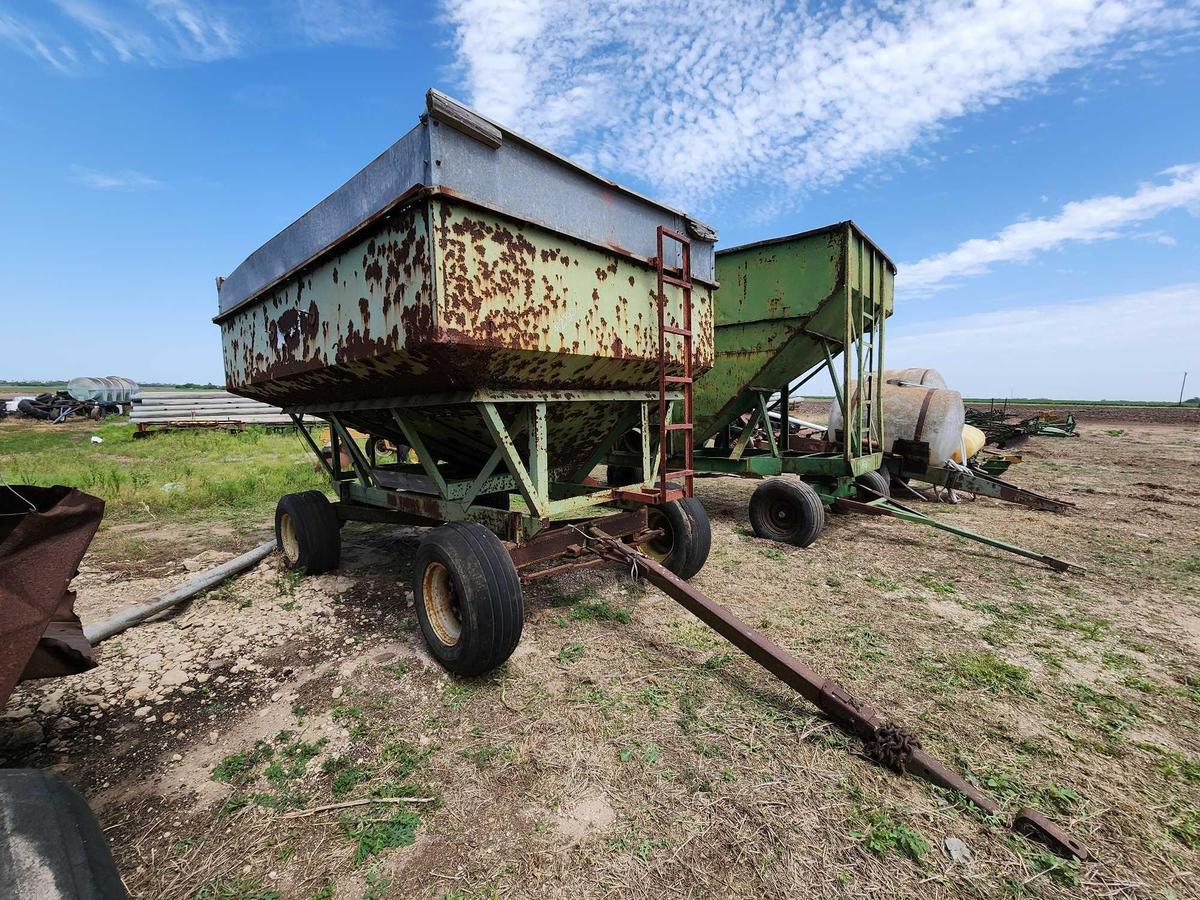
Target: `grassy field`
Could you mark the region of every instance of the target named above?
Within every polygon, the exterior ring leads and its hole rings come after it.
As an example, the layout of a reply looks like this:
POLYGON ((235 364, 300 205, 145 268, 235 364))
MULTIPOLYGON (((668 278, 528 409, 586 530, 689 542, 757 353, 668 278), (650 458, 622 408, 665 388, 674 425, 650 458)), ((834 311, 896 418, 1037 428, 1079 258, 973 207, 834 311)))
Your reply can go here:
POLYGON ((1065 400, 1045 398, 964 398, 964 402, 969 405, 995 404, 1000 407, 1006 402, 1010 406, 1073 407, 1146 407, 1155 408, 1184 406, 1189 407, 1200 407, 1200 398, 1187 399, 1181 404, 1174 401, 1114 400, 1065 400))
POLYGON ((13 420, 0 422, 0 475, 11 484, 69 485, 106 500, 105 524, 168 518, 185 521, 220 519, 233 522, 260 522, 269 518, 279 497, 288 492, 324 488, 327 483, 313 468, 311 455, 294 432, 274 433, 252 428, 238 435, 206 430, 169 432, 134 441, 134 427, 125 418, 104 425, 76 419, 59 425, 13 420))
MULTIPOLYGON (((191 900, 333 900, 352 897, 485 898, 836 897, 840 898, 1191 898, 1200 864, 1200 563, 1200 429, 1188 425, 1083 423, 1078 440, 1030 439, 1011 480, 1079 504, 1069 516, 981 501, 921 507, 946 521, 1081 563, 1088 573, 1068 575, 899 521, 835 515, 809 549, 758 540, 745 523, 752 480, 700 479, 696 490, 713 524, 712 556, 692 583, 880 711, 917 731, 927 749, 999 800, 1005 818, 1030 803, 1092 847, 1092 861, 1070 864, 913 778, 896 777, 863 759, 863 748, 666 598, 614 567, 536 581, 526 587, 523 638, 509 663, 485 679, 451 679, 425 651, 413 605, 412 562, 422 529, 347 525, 337 572, 301 579, 273 558, 180 611, 102 644, 101 667, 75 678, 22 684, 11 703, 46 736, 7 763, 57 768, 96 808, 133 897, 191 900), (951 858, 946 839, 962 840, 972 857, 951 858)), ((80 616, 90 622, 246 547, 227 523, 267 528, 277 495, 322 483, 294 435, 169 434, 134 442, 126 425, 56 427, 0 422, 0 472, 9 480, 75 483, 109 500, 112 532, 97 539, 75 582, 80 616)))
MULTIPOLYGON (((0 380, 0 394, 34 394, 65 389, 67 382, 67 378, 62 380, 38 380, 16 381, 0 380)), ((140 389, 154 391, 182 391, 193 390, 200 391, 223 390, 225 386, 211 383, 204 384, 194 383, 175 384, 159 383, 139 383, 140 389)))
MULTIPOLYGON (((1176 407, 1182 404, 1172 401, 1120 400, 1075 400, 1044 398, 1015 398, 993 397, 976 398, 964 397, 964 404, 976 406, 995 404, 998 408, 1006 403, 1010 406, 1061 407, 1146 407, 1151 408, 1176 407)), ((804 395, 804 401, 833 401, 833 396, 804 395)), ((1200 406, 1200 398, 1193 397, 1184 401, 1182 406, 1195 408, 1200 406)))

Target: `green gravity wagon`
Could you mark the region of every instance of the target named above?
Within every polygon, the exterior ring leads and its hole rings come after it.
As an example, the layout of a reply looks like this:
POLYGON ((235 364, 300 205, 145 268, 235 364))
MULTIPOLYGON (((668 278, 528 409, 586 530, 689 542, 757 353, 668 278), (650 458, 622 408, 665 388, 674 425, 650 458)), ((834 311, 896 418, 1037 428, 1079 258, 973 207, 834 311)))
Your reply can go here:
MULTIPOLYGON (((757 536, 807 546, 819 535, 825 524, 825 507, 843 498, 871 499, 888 493, 888 482, 879 472, 885 446, 882 415, 884 323, 894 309, 894 263, 850 220, 815 230, 723 250, 716 254, 716 273, 719 289, 713 297, 714 364, 695 382, 689 468, 698 473, 765 478, 750 498, 750 522, 757 536), (791 433, 788 394, 821 372, 829 374, 844 427, 819 439, 791 433)), ((642 475, 634 446, 641 436, 631 432, 608 457, 610 483, 637 481, 642 475)))
POLYGON ((523 620, 521 581, 603 562, 585 548, 584 527, 635 546, 683 579, 699 571, 709 554, 709 525, 685 467, 655 469, 657 483, 603 486, 587 477, 620 437, 636 427, 641 435, 639 459, 663 458, 664 437, 689 433, 692 380, 711 365, 715 232, 698 221, 586 171, 430 90, 420 124, 349 181, 253 254, 217 286, 227 389, 330 424, 329 451, 300 429, 332 481, 337 502, 316 491, 285 496, 276 510, 277 540, 289 566, 314 574, 339 565, 341 523, 352 521, 431 525, 416 553, 414 582, 419 620, 433 654, 454 673, 475 675, 500 665, 517 645, 523 620), (380 439, 415 450, 417 463, 379 453, 380 439))

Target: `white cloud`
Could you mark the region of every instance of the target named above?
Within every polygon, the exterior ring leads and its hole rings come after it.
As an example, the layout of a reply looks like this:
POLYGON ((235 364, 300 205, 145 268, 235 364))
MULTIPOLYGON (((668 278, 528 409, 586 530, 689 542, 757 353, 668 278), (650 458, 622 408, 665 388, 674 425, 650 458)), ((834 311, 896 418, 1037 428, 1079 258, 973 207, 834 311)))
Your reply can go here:
MULTIPOLYGON (((949 252, 931 256, 914 263, 899 266, 897 289, 909 295, 928 294, 951 285, 955 279, 984 273, 997 263, 1028 261, 1038 254, 1070 243, 1106 240, 1133 234, 1129 227, 1150 220, 1170 210, 1182 208, 1200 211, 1200 163, 1173 167, 1160 174, 1166 177, 1166 182, 1142 184, 1133 194, 1126 196, 1105 195, 1066 204, 1056 216, 1016 222, 1004 228, 993 238, 967 240, 949 252)), ((1170 237, 1155 233, 1146 237, 1170 244, 1170 237)))
POLYGON ((392 7, 384 0, 262 0, 253 4, 228 0, 52 0, 20 15, 0 12, 0 40, 66 74, 82 73, 110 63, 162 66, 226 59, 269 47, 341 44, 380 44, 395 35, 397 20, 392 7))
POLYGON ((54 45, 51 41, 43 40, 36 30, 25 22, 0 11, 0 39, 9 42, 28 55, 41 60, 60 72, 66 73, 72 69, 76 62, 75 54, 72 48, 54 45))
POLYGON ((1200 330, 1200 283, 1185 283, 1147 291, 1089 300, 977 314, 920 324, 888 323, 888 365, 937 367, 951 387, 971 397, 1056 397, 1066 399, 1175 400, 1182 373, 1200 371, 1200 344, 1194 337, 1200 330))
POLYGON ((390 36, 397 22, 393 12, 387 5, 373 0, 295 0, 294 11, 297 27, 307 42, 314 45, 329 44, 373 45, 385 42, 390 36))
POLYGON ((1152 38, 1180 40, 1200 23, 1200 7, 1190 0, 1181 8, 1159 0, 988 0, 974 4, 945 0, 793 7, 780 0, 663 0, 656 5, 636 0, 444 0, 469 100, 482 111, 593 166, 645 178, 674 200, 690 204, 753 187, 778 203, 780 187, 788 195, 837 182, 870 164, 906 151, 950 120, 1038 88, 1057 75, 1152 38))
POLYGON ((987 0, 977 3, 932 0, 794 7, 779 0, 615 0, 603 4, 580 0, 443 0, 469 100, 480 110, 593 166, 647 180, 668 197, 691 205, 734 191, 759 188, 767 195, 790 194, 838 182, 868 165, 906 151, 949 121, 1045 85, 1054 76, 1150 38, 1182 40, 1200 16, 1193 0, 1180 9, 1163 0, 987 0))
POLYGON ((162 183, 157 179, 136 170, 123 170, 115 172, 105 172, 81 166, 72 166, 69 180, 96 190, 136 191, 161 187, 162 183))
POLYGON ((201 60, 218 59, 234 55, 239 51, 239 43, 233 28, 223 17, 201 9, 181 0, 146 0, 149 11, 172 32, 178 47, 187 56, 201 60))

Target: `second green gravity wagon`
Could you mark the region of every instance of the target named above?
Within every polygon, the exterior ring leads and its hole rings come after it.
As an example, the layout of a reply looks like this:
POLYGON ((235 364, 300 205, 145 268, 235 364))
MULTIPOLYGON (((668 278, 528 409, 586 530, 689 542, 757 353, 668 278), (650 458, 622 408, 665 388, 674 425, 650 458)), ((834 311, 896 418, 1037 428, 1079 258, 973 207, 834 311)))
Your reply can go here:
MULTIPOLYGON (((750 521, 758 536, 807 546, 824 528, 824 508, 842 498, 887 491, 887 480, 879 474, 885 443, 882 414, 884 325, 894 308, 894 263, 850 220, 819 229, 722 250, 715 255, 718 290, 713 298, 714 356, 712 367, 695 381, 691 468, 700 473, 766 478, 750 502, 750 521), (790 434, 787 415, 789 392, 823 371, 831 380, 844 427, 817 440, 790 434), (778 413, 769 403, 778 395, 778 413)), ((622 483, 636 479, 642 472, 633 446, 639 435, 632 434, 609 455, 609 480, 622 483)))

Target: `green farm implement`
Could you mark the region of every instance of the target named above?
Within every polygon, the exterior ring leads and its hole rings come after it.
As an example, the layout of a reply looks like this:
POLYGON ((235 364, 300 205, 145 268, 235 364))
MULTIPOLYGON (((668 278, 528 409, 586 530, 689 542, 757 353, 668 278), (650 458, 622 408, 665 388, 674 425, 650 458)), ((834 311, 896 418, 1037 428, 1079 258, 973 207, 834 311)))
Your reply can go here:
MULTIPOLYGON (((881 469, 889 460, 882 413, 885 321, 894 307, 894 263, 851 221, 824 228, 720 251, 716 255, 717 290, 713 297, 714 365, 695 381, 690 469, 700 475, 729 475, 762 479, 749 503, 749 521, 757 536, 804 546, 814 542, 825 527, 827 510, 887 515, 937 528, 1062 569, 1070 564, 953 526, 890 501, 890 478, 881 469), (787 410, 790 393, 821 373, 829 375, 844 427, 817 438, 794 433, 787 410)), ((921 476, 949 486, 1043 508, 1063 509, 1064 504, 1007 484, 981 470, 930 466, 927 459, 920 467, 921 476)), ((608 482, 626 485, 650 470, 649 484, 657 477, 637 452, 640 433, 634 429, 608 454, 608 482)), ((683 467, 686 435, 675 439, 670 466, 683 467)))
MULTIPOLYGON (((878 493, 884 442, 880 401, 883 321, 891 310, 894 265, 851 223, 714 254, 715 232, 688 216, 598 178, 431 90, 419 126, 218 282, 219 314, 228 390, 329 423, 329 452, 305 429, 298 429, 330 477, 336 503, 317 490, 282 497, 276 510, 276 542, 287 568, 315 575, 340 565, 341 527, 346 521, 427 526, 413 559, 414 606, 432 656, 456 676, 480 675, 502 666, 520 640, 524 618, 523 582, 612 561, 641 574, 863 742, 873 760, 960 793, 991 814, 998 805, 923 751, 915 737, 811 670, 686 582, 707 560, 711 540, 707 517, 692 492, 696 474, 771 475, 754 494, 755 531, 786 538, 824 522, 824 505, 908 514, 878 493), (798 376, 824 370, 833 378, 846 427, 828 441, 801 438, 788 427, 787 392, 798 376), (592 481, 591 470, 608 460, 609 484, 592 481), (768 402, 774 392, 783 393, 778 414, 768 402), (718 274, 725 287, 714 312, 718 274)), ((1087 850, 1035 812, 1023 810, 1011 825, 1070 857, 1087 850)))

